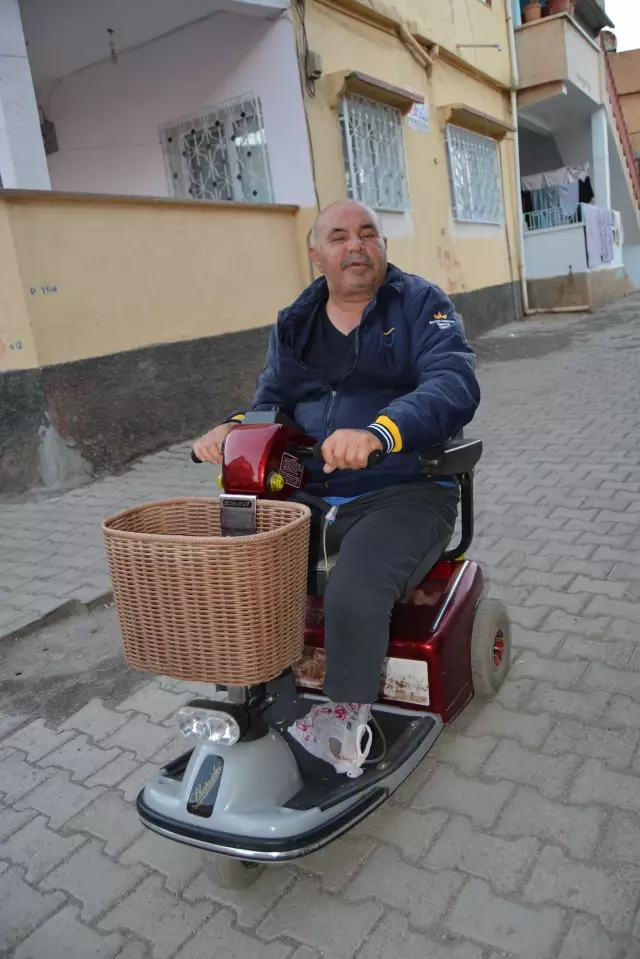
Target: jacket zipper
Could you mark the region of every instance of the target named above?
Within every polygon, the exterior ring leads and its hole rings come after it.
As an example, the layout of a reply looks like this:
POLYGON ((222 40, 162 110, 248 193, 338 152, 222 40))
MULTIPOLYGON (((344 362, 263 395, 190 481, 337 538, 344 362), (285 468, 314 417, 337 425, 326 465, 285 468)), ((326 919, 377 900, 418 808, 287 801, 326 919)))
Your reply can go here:
POLYGON ((331 393, 331 397, 328 406, 326 416, 326 430, 327 436, 330 435, 331 429, 331 415, 337 395, 338 390, 333 389, 331 393))
POLYGON ((331 415, 336 405, 336 400, 338 393, 346 379, 353 374, 357 366, 359 356, 360 342, 360 334, 362 325, 369 314, 375 307, 377 302, 377 295, 366 307, 359 325, 356 330, 355 340, 354 361, 352 366, 348 372, 344 374, 334 390, 332 389, 331 396, 326 415, 326 429, 327 435, 331 435, 332 427, 331 415))

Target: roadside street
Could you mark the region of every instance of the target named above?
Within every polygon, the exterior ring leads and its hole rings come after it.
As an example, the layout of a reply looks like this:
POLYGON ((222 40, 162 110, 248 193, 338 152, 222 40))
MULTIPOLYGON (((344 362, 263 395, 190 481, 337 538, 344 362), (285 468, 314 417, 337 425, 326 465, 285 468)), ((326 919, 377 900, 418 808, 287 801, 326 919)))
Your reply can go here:
POLYGON ((294 865, 272 868, 244 893, 219 890, 202 874, 200 853, 145 832, 135 816, 134 799, 154 767, 182 750, 173 715, 198 687, 132 672, 122 662, 99 526, 104 516, 141 501, 179 495, 215 495, 215 471, 189 463, 188 444, 146 458, 125 473, 67 493, 0 504, 0 636, 0 653, 0 956, 15 959, 427 959, 639 959, 640 948, 640 296, 635 295, 594 316, 545 318, 497 331, 477 343, 484 402, 470 433, 486 441, 476 483, 476 540, 470 553, 483 564, 493 595, 507 602, 513 622, 515 654, 509 678, 495 700, 471 705, 389 802, 343 839, 294 865), (42 617, 76 614, 43 626, 42 617))

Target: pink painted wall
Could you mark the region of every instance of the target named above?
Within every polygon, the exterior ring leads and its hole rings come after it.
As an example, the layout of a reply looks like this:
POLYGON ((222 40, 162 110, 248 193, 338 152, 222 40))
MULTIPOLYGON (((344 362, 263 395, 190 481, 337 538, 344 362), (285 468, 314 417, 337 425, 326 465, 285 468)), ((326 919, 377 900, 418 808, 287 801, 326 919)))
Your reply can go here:
POLYGON ((254 16, 222 12, 120 55, 116 64, 106 60, 62 79, 47 91, 39 91, 39 100, 56 126, 60 152, 48 157, 53 190, 139 195, 169 196, 158 129, 160 124, 198 112, 246 92, 256 92, 261 99, 276 202, 311 206, 315 203, 306 129, 292 26, 286 18, 271 22, 254 16))

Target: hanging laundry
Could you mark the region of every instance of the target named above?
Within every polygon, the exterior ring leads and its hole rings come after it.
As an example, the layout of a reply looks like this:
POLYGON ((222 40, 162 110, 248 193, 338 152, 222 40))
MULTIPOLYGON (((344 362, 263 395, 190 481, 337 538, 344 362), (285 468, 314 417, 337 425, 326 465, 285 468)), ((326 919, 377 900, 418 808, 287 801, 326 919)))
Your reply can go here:
POLYGON ((579 180, 579 203, 591 203, 595 197, 590 177, 588 176, 583 180, 579 180))
POLYGON ((608 208, 596 207, 598 220, 599 237, 600 247, 600 254, 602 263, 611 263, 614 257, 613 244, 613 233, 611 212, 608 208))
POLYGON ((576 180, 568 184, 556 188, 558 197, 559 206, 564 216, 571 218, 575 216, 579 203, 579 181, 576 180))
POLYGON ((622 217, 620 211, 613 211, 613 217, 614 221, 613 226, 613 233, 614 243, 619 246, 622 246, 624 242, 624 231, 622 217))
POLYGON ((586 203, 593 195, 590 185, 588 163, 581 167, 564 167, 538 174, 521 177, 521 192, 523 199, 523 212, 529 215, 525 222, 530 229, 542 229, 559 227, 576 221, 576 216, 583 195, 586 203))
POLYGON ((564 186, 576 181, 580 182, 586 180, 589 176, 589 164, 579 167, 562 167, 558 169, 538 174, 534 174, 527 176, 521 178, 521 190, 532 190, 564 186))
POLYGON ((582 204, 581 207, 583 221, 585 225, 587 254, 588 265, 589 269, 593 269, 601 265, 602 261, 601 251, 600 230, 598 208, 589 204, 582 204))

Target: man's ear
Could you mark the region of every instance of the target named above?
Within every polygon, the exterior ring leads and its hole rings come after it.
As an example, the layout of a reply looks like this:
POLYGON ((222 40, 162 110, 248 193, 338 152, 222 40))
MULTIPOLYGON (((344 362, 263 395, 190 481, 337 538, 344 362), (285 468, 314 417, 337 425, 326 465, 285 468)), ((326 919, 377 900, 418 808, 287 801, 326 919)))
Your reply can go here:
POLYGON ((309 249, 309 257, 316 268, 321 274, 323 271, 319 262, 317 248, 312 245, 309 249))
POLYGON ((383 238, 385 249, 385 250, 388 249, 388 243, 387 238, 385 235, 383 238))

